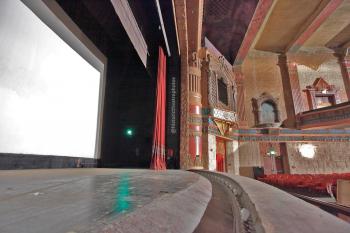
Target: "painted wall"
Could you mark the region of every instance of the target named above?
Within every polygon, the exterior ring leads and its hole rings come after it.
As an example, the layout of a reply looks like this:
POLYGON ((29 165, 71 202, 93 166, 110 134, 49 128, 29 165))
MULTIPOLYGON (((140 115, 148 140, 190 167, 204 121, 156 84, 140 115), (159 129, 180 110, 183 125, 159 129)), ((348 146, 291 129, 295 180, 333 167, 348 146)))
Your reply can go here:
POLYGON ((346 172, 350 172, 350 142, 329 142, 327 143, 323 142, 311 143, 316 146, 316 153, 314 158, 312 159, 305 158, 300 155, 298 148, 300 144, 296 142, 292 143, 287 143, 287 147, 290 169, 291 174, 306 174, 331 173, 336 172, 341 173, 346 172))
POLYGON ((239 163, 240 167, 254 167, 254 166, 258 167, 263 166, 263 160, 260 155, 259 144, 258 142, 239 142, 239 163))
POLYGON ((281 121, 285 120, 286 116, 283 91, 280 70, 277 64, 277 57, 274 55, 265 53, 261 54, 256 52, 257 53, 251 53, 243 63, 243 73, 245 77, 245 83, 246 93, 245 103, 247 119, 249 127, 253 127, 255 123, 252 105, 252 98, 259 97, 262 93, 266 92, 272 95, 273 97, 278 99, 278 106, 280 110, 280 115, 281 121))
POLYGON ((216 137, 217 136, 208 134, 208 169, 212 171, 215 171, 216 169, 216 137))
POLYGON ((41 21, 20 1, 4 0, 0 2, 0 120, 0 153, 9 153, 38 154, 66 156, 94 157, 97 121, 100 73, 84 60, 41 21))
POLYGON ((238 141, 227 141, 226 144, 227 168, 227 172, 231 174, 238 175, 239 175, 239 165, 240 167, 239 160, 239 145, 238 141))

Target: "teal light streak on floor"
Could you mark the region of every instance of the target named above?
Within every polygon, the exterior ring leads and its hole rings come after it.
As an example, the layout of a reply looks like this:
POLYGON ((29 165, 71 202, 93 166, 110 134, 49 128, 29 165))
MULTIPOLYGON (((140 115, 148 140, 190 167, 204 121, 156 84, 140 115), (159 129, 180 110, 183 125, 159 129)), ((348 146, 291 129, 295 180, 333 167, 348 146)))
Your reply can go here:
POLYGON ((116 192, 116 197, 114 206, 113 211, 115 214, 122 213, 128 211, 131 207, 130 199, 129 180, 129 175, 127 174, 123 174, 118 182, 116 192))

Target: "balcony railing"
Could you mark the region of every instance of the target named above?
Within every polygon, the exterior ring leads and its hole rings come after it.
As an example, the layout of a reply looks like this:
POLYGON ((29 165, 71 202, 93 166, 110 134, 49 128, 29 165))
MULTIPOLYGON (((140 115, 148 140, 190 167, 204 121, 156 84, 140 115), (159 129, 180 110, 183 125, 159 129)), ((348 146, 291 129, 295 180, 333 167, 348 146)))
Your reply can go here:
POLYGON ((343 103, 327 107, 308 111, 297 114, 297 127, 301 129, 314 128, 327 128, 350 127, 350 102, 343 103))

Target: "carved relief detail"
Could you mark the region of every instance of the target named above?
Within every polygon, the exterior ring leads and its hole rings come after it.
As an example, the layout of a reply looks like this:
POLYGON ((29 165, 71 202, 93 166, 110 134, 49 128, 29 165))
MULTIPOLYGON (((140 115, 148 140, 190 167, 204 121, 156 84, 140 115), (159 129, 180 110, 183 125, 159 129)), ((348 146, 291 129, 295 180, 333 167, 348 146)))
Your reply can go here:
POLYGON ((233 74, 232 69, 228 66, 227 62, 223 56, 218 57, 210 54, 208 54, 205 62, 208 62, 208 68, 207 72, 209 73, 209 78, 208 82, 209 88, 208 98, 209 106, 213 108, 218 108, 230 111, 236 111, 236 98, 237 88, 236 84, 233 79, 233 74), (219 96, 218 83, 220 79, 224 82, 227 87, 227 93, 228 103, 226 104, 219 100, 219 96))

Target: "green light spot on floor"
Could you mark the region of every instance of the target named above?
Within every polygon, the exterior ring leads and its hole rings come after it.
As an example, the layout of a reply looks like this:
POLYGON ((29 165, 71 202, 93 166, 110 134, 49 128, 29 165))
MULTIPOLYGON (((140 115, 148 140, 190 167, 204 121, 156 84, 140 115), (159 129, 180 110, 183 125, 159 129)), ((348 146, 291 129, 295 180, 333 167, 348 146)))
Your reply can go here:
POLYGON ((131 207, 130 199, 129 184, 129 179, 128 175, 122 175, 120 179, 117 186, 115 203, 114 206, 113 211, 114 209, 114 213, 122 213, 128 211, 131 207))

